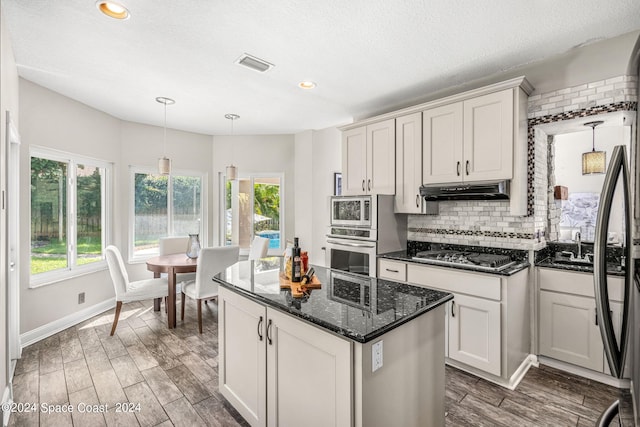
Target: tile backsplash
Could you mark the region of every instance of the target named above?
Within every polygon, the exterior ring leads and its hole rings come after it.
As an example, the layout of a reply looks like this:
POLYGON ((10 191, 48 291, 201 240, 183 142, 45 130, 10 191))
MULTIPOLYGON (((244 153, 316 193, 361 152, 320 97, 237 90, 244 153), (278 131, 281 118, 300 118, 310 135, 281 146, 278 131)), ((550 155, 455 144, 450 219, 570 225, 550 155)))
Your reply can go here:
MULTIPOLYGON (((544 246, 547 220, 548 204, 547 171, 548 141, 542 132, 536 132, 536 125, 545 124, 616 111, 637 111, 637 102, 638 80, 636 76, 619 76, 617 77, 530 96, 528 102, 528 216, 524 217, 509 215, 509 201, 447 201, 439 202, 439 215, 409 215, 407 240, 456 244, 481 245, 492 247, 531 250, 537 250, 544 246)), ((640 233, 637 229, 636 236, 640 233)))

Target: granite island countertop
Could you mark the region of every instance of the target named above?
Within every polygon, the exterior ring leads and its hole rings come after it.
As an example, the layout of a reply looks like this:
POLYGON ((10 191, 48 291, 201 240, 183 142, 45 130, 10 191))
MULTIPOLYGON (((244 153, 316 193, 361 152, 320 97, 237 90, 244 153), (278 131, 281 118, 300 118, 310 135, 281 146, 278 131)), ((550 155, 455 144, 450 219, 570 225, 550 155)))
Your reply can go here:
POLYGON ((300 298, 293 298, 289 289, 280 289, 280 266, 264 269, 267 262, 259 261, 241 261, 215 276, 213 280, 221 285, 250 299, 304 320, 316 326, 361 343, 366 343, 432 310, 453 298, 452 294, 423 287, 363 276, 317 266, 313 266, 322 288, 311 290, 310 295, 300 298))

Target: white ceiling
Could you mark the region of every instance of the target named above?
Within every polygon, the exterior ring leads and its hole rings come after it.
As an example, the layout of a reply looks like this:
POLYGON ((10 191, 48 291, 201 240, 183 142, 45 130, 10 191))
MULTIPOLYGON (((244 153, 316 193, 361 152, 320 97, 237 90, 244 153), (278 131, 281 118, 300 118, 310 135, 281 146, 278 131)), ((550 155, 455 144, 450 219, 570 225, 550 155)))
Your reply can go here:
POLYGON ((20 76, 121 119, 163 126, 163 105, 154 101, 159 95, 175 99, 177 104, 167 107, 167 127, 212 135, 231 134, 231 122, 223 117, 227 112, 241 115, 234 125, 234 134, 261 134, 292 133, 344 124, 406 102, 408 97, 417 97, 568 51, 572 48, 640 29, 640 0, 325 0, 321 1, 301 0, 226 1, 206 0, 120 0, 131 11, 131 19, 118 22, 99 13, 94 0, 1 0, 2 12, 7 23, 20 76), (245 52, 275 64, 273 70, 261 74, 233 63, 245 52), (317 87, 309 92, 296 87, 301 80, 315 80, 317 87))

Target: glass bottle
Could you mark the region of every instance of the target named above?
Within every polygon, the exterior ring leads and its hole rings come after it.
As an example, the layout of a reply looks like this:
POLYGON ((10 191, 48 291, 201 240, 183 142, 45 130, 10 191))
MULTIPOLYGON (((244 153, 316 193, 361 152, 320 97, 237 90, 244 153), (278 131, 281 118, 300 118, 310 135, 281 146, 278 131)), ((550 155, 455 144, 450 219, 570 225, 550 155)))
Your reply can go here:
POLYGON ((302 269, 301 250, 298 243, 298 239, 297 236, 294 240, 294 245, 292 251, 292 275, 291 282, 300 282, 302 278, 302 269))
POLYGON ((189 239, 186 254, 189 258, 196 259, 199 255, 199 254, 201 247, 199 239, 199 234, 189 234, 189 239))

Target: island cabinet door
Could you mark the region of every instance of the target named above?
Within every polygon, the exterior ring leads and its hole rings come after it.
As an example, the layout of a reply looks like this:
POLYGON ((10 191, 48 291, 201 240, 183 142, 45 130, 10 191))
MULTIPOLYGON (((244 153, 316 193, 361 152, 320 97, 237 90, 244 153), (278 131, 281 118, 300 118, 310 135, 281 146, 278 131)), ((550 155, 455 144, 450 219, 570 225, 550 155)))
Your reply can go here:
POLYGON ((224 288, 220 288, 218 307, 219 335, 219 389, 221 393, 244 418, 253 426, 266 426, 266 420, 266 320, 266 308, 224 288))
POLYGON ((307 323, 271 309, 267 309, 269 322, 267 326, 267 413, 269 426, 301 426, 310 427, 351 426, 353 417, 351 408, 352 396, 352 342, 323 331, 307 323))
POLYGON ((501 376, 501 302, 487 300, 463 295, 456 294, 449 308, 449 358, 461 362, 497 376, 501 376))

